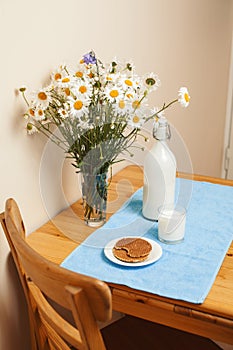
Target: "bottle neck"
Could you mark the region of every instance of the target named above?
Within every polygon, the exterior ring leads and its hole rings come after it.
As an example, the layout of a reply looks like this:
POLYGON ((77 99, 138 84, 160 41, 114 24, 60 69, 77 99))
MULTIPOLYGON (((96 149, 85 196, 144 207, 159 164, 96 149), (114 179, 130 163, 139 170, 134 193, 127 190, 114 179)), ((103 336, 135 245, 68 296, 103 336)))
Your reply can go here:
POLYGON ((153 129, 153 136, 156 140, 161 141, 165 141, 169 139, 170 139, 171 135, 170 131, 170 127, 166 119, 166 118, 162 117, 164 118, 159 119, 158 122, 155 123, 153 129))

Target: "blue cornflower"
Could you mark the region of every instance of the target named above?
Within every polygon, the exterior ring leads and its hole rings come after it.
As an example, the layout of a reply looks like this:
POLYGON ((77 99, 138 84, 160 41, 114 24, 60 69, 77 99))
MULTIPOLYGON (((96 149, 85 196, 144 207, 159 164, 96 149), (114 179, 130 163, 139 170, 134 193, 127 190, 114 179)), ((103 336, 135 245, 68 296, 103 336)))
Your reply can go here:
POLYGON ((83 59, 86 64, 91 64, 89 63, 94 64, 95 64, 97 60, 96 59, 95 55, 93 51, 92 51, 88 53, 83 56, 83 59))

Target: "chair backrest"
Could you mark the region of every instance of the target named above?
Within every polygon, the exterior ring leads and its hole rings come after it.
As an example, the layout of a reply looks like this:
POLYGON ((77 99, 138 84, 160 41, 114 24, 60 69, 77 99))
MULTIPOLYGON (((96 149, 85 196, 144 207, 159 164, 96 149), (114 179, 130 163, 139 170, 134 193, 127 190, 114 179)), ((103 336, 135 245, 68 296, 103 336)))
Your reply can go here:
POLYGON ((33 313, 37 341, 39 349, 70 349, 69 344, 76 349, 91 350, 101 350, 106 349, 98 326, 98 321, 104 322, 111 319, 112 311, 112 306, 111 293, 109 287, 103 282, 97 279, 79 274, 65 269, 45 259, 30 247, 25 240, 25 232, 20 213, 16 202, 12 199, 8 199, 6 203, 4 216, 8 239, 11 249, 14 253, 14 258, 17 264, 21 274, 24 278, 27 296, 30 301, 30 306, 33 313), (73 318, 73 324, 59 314, 57 305, 71 311, 73 318))
MULTIPOLYGON (((16 268, 23 288, 27 304, 28 310, 29 321, 31 346, 31 350, 37 350, 38 348, 36 338, 36 326, 34 320, 34 315, 29 295, 30 293, 28 287, 27 281, 27 277, 25 275, 24 271, 21 266, 19 259, 10 235, 6 226, 5 213, 1 213, 0 216, 0 221, 4 232, 7 239, 16 268)), ((15 223, 18 232, 23 239, 25 238, 25 230, 22 218, 19 210, 17 206, 16 205, 14 209, 15 211, 14 215, 15 219, 15 223)))

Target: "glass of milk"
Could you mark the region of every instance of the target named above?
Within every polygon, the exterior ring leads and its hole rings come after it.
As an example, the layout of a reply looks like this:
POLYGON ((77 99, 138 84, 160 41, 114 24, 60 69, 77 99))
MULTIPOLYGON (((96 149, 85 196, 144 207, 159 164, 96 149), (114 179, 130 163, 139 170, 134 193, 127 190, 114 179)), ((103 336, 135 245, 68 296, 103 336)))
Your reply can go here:
POLYGON ((184 238, 185 231, 186 217, 186 210, 183 206, 177 205, 176 206, 172 205, 166 205, 159 207, 158 228, 158 237, 161 242, 166 243, 172 244, 182 242, 184 238))

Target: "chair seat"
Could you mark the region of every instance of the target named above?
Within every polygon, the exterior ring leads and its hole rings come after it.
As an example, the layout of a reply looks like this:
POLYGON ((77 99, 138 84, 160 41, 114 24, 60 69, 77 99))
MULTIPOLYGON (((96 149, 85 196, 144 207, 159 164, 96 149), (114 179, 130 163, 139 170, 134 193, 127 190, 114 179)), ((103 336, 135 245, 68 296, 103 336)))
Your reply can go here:
POLYGON ((115 322, 101 330, 106 346, 107 350, 181 350, 217 350, 221 349, 219 346, 209 339, 161 325, 134 317, 130 316, 126 316, 115 322))

